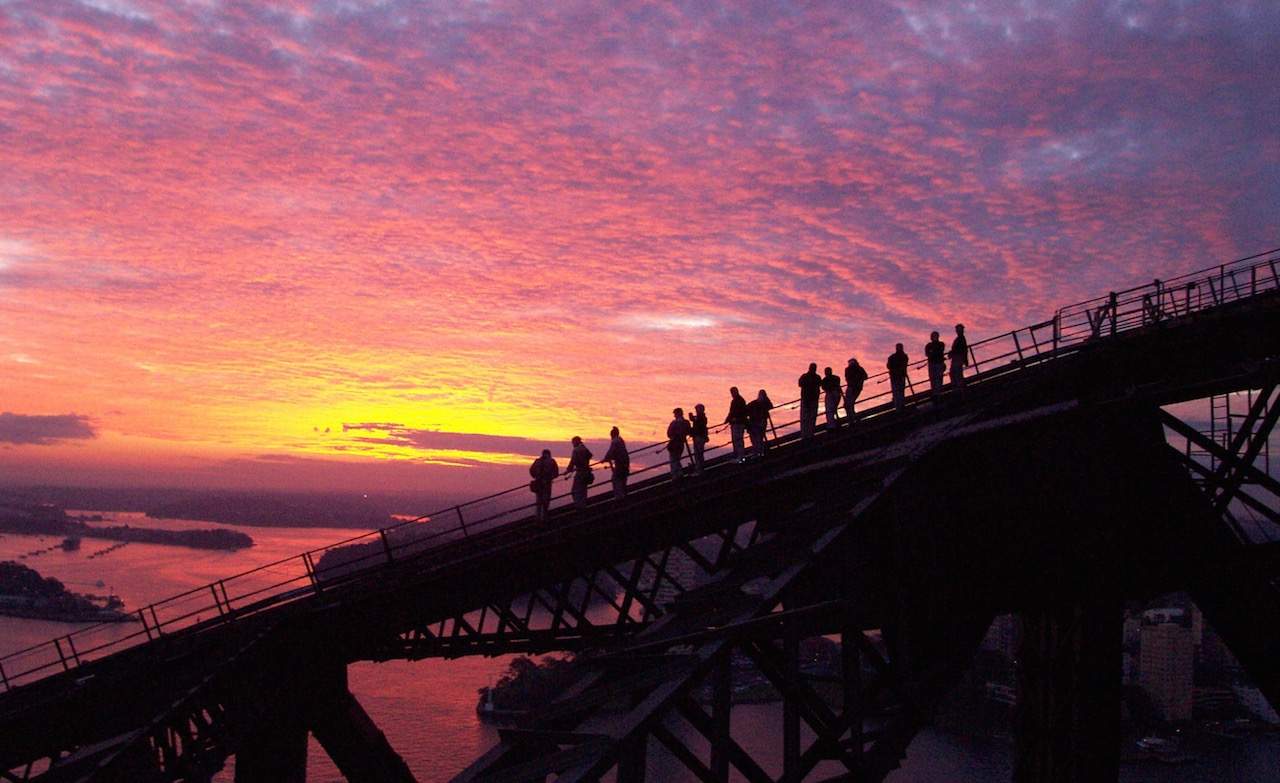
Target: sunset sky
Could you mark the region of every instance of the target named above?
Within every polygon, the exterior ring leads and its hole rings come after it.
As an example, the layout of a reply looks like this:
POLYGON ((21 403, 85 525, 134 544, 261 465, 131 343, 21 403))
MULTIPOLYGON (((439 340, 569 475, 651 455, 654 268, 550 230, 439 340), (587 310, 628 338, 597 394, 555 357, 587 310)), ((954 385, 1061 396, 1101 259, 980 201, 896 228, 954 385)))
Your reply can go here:
POLYGON ((0 484, 148 485, 473 491, 514 485, 542 443, 603 436, 616 423, 634 444, 657 438, 674 406, 704 402, 722 418, 731 383, 789 400, 808 361, 841 367, 851 354, 878 369, 898 339, 917 355, 930 330, 964 320, 973 339, 1050 316, 1060 304, 1280 246, 1280 2, 751 2, 579 3, 143 0, 0 0, 0 484))

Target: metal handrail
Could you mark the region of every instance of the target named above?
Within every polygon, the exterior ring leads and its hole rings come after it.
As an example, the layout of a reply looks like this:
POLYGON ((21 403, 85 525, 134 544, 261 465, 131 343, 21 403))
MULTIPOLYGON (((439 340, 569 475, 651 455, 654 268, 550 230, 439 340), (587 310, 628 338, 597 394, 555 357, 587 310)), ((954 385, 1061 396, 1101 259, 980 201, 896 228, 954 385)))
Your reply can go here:
MULTIPOLYGON (((115 623, 98 623, 0 657, 0 693, 63 669, 68 671, 101 656, 176 633, 201 630, 321 593, 339 580, 367 574, 369 568, 416 559, 444 544, 500 531, 531 518, 534 504, 514 502, 510 507, 500 507, 528 488, 523 484, 267 564, 161 600, 135 610, 142 629, 118 637, 115 623), (424 524, 453 517, 453 526, 423 531, 424 524), (324 565, 324 554, 344 550, 339 563, 324 565)), ((1158 280, 1059 308, 1051 319, 969 344, 969 358, 973 374, 965 383, 979 384, 1075 352, 1093 341, 1280 289, 1279 248, 1163 281, 1158 280)), ((859 398, 859 421, 893 413, 889 388, 859 398)), ((710 468, 728 461, 731 442, 722 440, 704 449, 705 463, 710 468)), ((790 442, 798 436, 799 418, 774 423, 772 441, 790 442)), ((629 493, 639 494, 671 483, 660 474, 629 487, 629 493)), ((868 376, 863 390, 874 390, 888 383, 887 370, 868 376)), ((630 449, 637 462, 654 449, 664 450, 665 440, 630 449)), ((588 504, 611 492, 606 481, 588 488, 588 504)), ((931 399, 930 391, 913 389, 906 402, 913 407, 931 399)), ((631 472, 633 477, 666 467, 661 459, 631 472)), ((792 400, 773 407, 779 413, 798 409, 800 400, 792 400)), ((570 492, 553 496, 552 505, 563 509, 570 492)), ((724 435, 728 424, 709 426, 709 435, 724 435)), ((909 365, 913 371, 928 366, 923 359, 909 365)), ((604 466, 604 460, 595 460, 591 467, 604 466)))

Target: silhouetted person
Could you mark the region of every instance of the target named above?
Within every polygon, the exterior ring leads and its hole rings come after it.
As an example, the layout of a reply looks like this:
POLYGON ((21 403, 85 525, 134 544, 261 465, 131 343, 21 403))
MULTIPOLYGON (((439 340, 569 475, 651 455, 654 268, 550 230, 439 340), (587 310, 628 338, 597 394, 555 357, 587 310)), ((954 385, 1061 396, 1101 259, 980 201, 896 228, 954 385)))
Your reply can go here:
POLYGON ((701 403, 694 405, 694 411, 687 416, 691 427, 691 436, 693 447, 693 466, 696 472, 701 474, 703 470, 705 446, 709 440, 708 420, 705 411, 705 406, 701 403))
POLYGON ((741 396, 737 387, 730 387, 731 401, 725 421, 730 427, 735 459, 741 463, 745 458, 745 450, 743 436, 748 424, 747 401, 741 396))
POLYGON ((904 406, 909 358, 905 351, 902 343, 896 343, 895 352, 889 356, 886 365, 889 372, 894 408, 900 411, 904 406))
POLYGON ((671 474, 673 479, 679 479, 681 475, 681 458, 687 446, 687 440, 691 434, 692 428, 689 422, 685 420, 683 408, 674 408, 673 413, 673 420, 668 424, 667 435, 668 440, 667 449, 669 457, 671 474))
POLYGON ((772 403, 764 389, 760 389, 756 398, 747 404, 748 430, 753 449, 758 456, 764 456, 767 449, 767 429, 770 422, 772 403))
POLYGON ((821 388, 821 377, 817 374, 817 363, 810 363, 808 371, 799 377, 798 382, 801 391, 800 404, 800 429, 802 438, 808 438, 813 435, 816 424, 818 404, 821 388))
POLYGON ((855 402, 859 398, 868 374, 855 357, 851 357, 844 371, 845 382, 844 399, 844 405, 848 421, 853 422, 855 411, 855 402))
POLYGON ((930 334, 930 340, 924 347, 927 363, 927 369, 930 382, 931 395, 936 399, 942 391, 946 366, 946 346, 939 338, 939 333, 935 331, 930 334))
POLYGON ((616 426, 610 429, 610 445, 602 460, 610 464, 611 470, 611 480, 615 499, 620 499, 626 497, 626 486, 630 471, 630 462, 626 444, 619 431, 616 426))
POLYGON ((574 436, 571 441, 573 447, 571 457, 565 472, 566 476, 573 473, 572 496, 575 507, 582 508, 586 506, 588 489, 594 478, 593 472, 590 466, 592 454, 582 441, 581 437, 574 436))
POLYGON ((963 324, 955 324, 956 337, 952 341, 951 348, 948 355, 950 359, 950 379, 954 389, 958 394, 962 392, 965 384, 964 371, 969 363, 969 350, 964 332, 965 328, 963 324))
POLYGON ((821 380, 821 385, 825 410, 825 421, 829 428, 837 425, 837 418, 841 397, 841 384, 839 376, 834 375, 831 367, 825 367, 823 376, 821 380))
POLYGON ((530 467, 529 472, 531 477, 530 488, 535 494, 535 515, 538 520, 544 520, 548 511, 552 492, 552 483, 559 474, 559 467, 549 449, 544 449, 540 457, 534 460, 530 467))

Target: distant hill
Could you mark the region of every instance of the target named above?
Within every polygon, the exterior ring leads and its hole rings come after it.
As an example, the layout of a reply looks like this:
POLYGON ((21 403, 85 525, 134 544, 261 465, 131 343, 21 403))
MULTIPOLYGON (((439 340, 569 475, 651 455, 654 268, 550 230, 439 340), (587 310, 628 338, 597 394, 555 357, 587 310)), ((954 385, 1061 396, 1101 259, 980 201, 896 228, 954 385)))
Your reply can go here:
POLYGON ((215 521, 227 524, 286 527, 337 527, 375 529, 392 525, 391 512, 384 503, 359 496, 250 494, 244 493, 204 493, 189 496, 146 508, 145 513, 150 517, 215 521))
POLYGON ((393 523, 392 514, 415 516, 445 508, 465 499, 448 497, 426 491, 368 494, 328 492, 322 493, 201 489, 148 488, 41 487, 0 487, 0 504, 7 502, 26 506, 49 504, 68 509, 144 512, 150 517, 217 521, 228 524, 291 527, 342 527, 368 529, 383 527, 393 523))

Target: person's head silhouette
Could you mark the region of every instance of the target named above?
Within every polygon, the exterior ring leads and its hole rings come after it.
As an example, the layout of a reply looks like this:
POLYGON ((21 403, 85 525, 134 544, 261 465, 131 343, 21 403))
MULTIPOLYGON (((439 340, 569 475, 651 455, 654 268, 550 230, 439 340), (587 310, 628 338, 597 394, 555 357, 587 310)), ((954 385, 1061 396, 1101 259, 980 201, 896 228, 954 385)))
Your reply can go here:
POLYGON ((551 450, 549 449, 543 449, 541 455, 542 457, 547 458, 551 457, 551 450))
POLYGON ((571 440, 571 444, 576 447, 582 444, 582 439, 578 436, 573 436, 571 440))
POLYGON ((617 438, 620 434, 619 428, 615 426, 610 429, 610 438, 617 438))
POLYGON ((939 332, 933 331, 930 335, 931 341, 937 341, 939 338, 939 332))
POLYGON ((833 372, 832 368, 828 366, 824 368, 824 375, 829 376, 831 376, 833 372))
POLYGON ((673 417, 679 419, 683 418, 683 408, 678 407, 673 410, 673 417))
POLYGON ((731 396, 735 398, 740 396, 739 389, 735 386, 730 388, 730 392, 731 396))
POLYGON ((811 362, 808 369, 810 373, 816 372, 817 367, 816 363, 811 362))
POLYGON ((965 328, 963 324, 955 324, 955 330, 957 335, 963 336, 965 328))
POLYGON ((904 353, 904 347, 902 343, 896 343, 895 348, 895 352, 900 353, 904 353))

